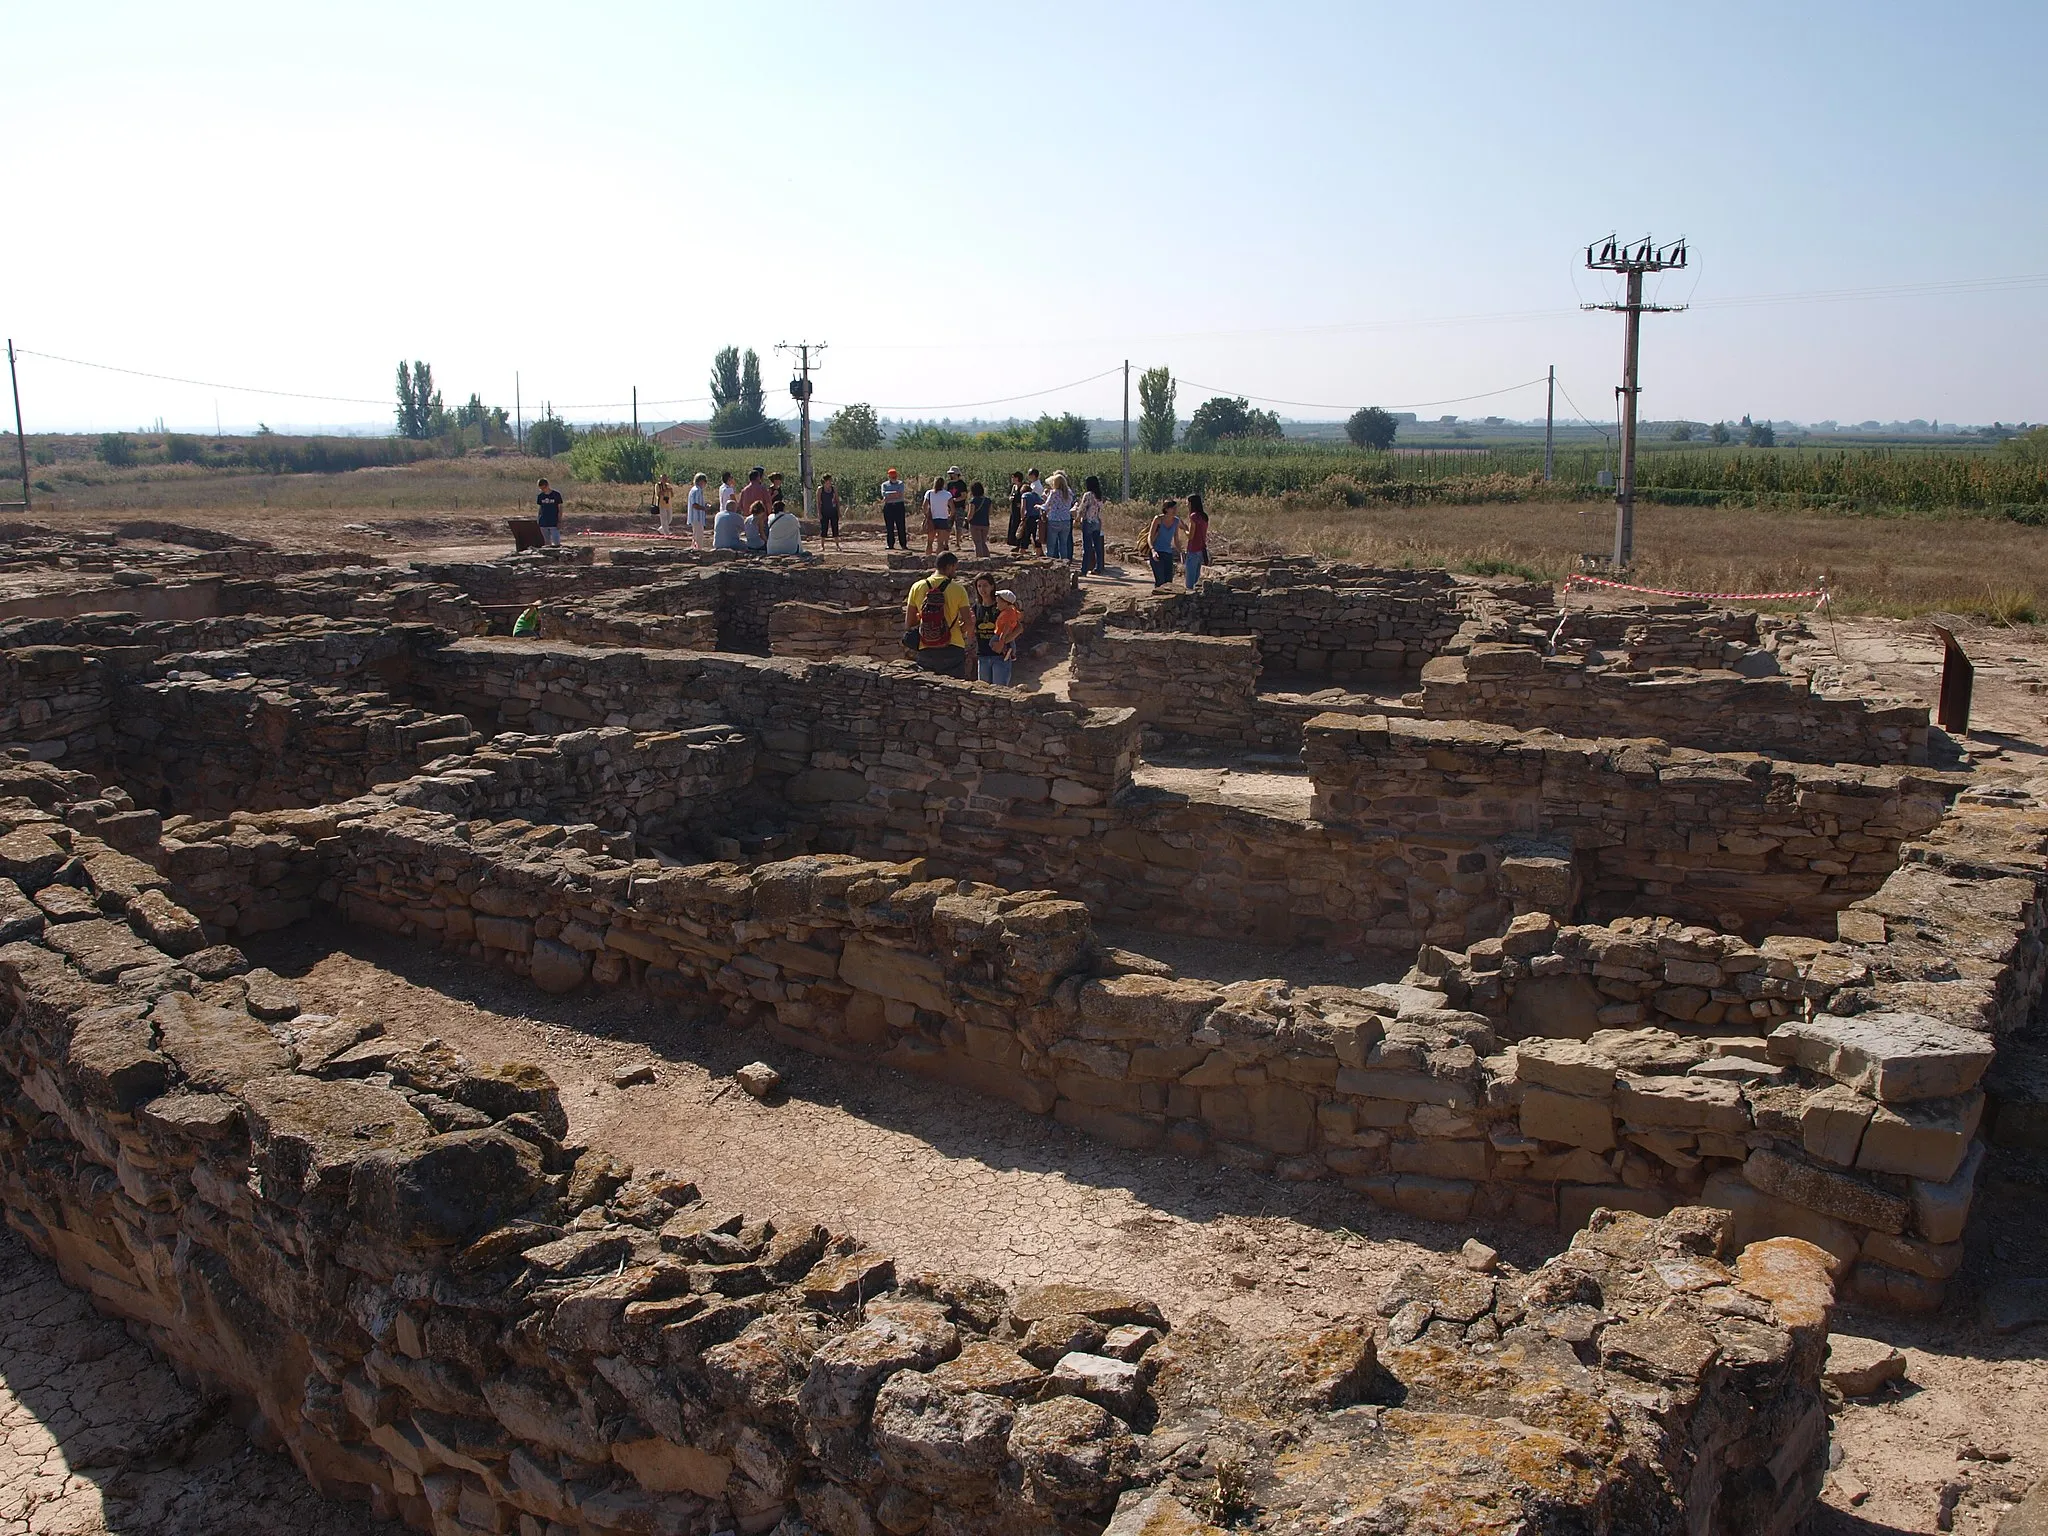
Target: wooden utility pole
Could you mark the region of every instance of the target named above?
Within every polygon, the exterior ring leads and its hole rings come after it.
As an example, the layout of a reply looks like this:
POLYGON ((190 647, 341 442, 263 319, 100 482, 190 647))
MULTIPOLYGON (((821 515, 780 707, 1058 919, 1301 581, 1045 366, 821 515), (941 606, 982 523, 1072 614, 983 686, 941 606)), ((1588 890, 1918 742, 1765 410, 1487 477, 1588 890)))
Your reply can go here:
POLYGON ((633 385, 632 390, 632 421, 634 434, 637 438, 640 434, 637 406, 637 385, 633 385))
POLYGON ((31 494, 29 467, 20 401, 14 349, 10 337, 7 342, 7 349, 14 409, 22 495, 20 506, 24 512, 30 510, 31 494))
POLYGON ((1555 364, 1549 367, 1543 478, 1546 484, 1552 483, 1554 467, 1554 406, 1556 382, 1555 377, 1555 364))
POLYGON ((521 385, 519 372, 515 370, 515 444, 523 449, 523 406, 521 396, 521 385))
POLYGON ((1123 417, 1121 451, 1121 501, 1129 502, 1131 494, 1130 448, 1130 362, 1126 358, 1123 365, 1123 417))
POLYGON ((1632 560, 1637 415, 1640 390, 1639 375, 1640 320, 1644 313, 1679 312, 1687 306, 1666 306, 1643 303, 1643 278, 1646 273, 1682 269, 1687 265, 1687 247, 1684 238, 1659 248, 1648 236, 1630 247, 1622 247, 1613 235, 1604 242, 1587 248, 1587 267, 1622 274, 1626 281, 1626 302, 1581 306, 1586 309, 1619 312, 1625 315, 1623 382, 1618 389, 1622 418, 1622 459, 1612 565, 1618 575, 1632 560))
POLYGON ((792 352, 798 356, 799 376, 790 383, 790 395, 799 402, 800 420, 799 443, 799 474, 802 502, 802 515, 807 521, 812 517, 813 495, 810 406, 814 387, 810 377, 813 366, 812 353, 824 351, 828 343, 803 341, 795 344, 778 343, 776 350, 792 352))

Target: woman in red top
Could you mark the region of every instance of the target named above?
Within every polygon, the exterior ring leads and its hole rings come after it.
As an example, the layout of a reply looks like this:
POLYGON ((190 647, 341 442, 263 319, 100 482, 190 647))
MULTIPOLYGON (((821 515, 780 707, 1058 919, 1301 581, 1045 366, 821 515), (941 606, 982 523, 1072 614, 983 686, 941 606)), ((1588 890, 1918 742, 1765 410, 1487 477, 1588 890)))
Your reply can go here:
POLYGON ((1188 514, 1188 529, 1183 558, 1186 589, 1192 592, 1197 585, 1202 568, 1206 564, 1209 521, 1201 492, 1192 492, 1187 498, 1188 514))

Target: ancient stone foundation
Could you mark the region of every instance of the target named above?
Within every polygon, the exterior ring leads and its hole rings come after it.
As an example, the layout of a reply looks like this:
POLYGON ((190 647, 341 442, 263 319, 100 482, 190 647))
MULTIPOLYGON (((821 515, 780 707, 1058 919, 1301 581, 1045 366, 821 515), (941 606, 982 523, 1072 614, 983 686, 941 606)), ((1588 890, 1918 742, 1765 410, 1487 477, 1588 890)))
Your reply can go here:
POLYGON ((1235 1529, 1749 1533, 1796 1530, 1827 1466, 1819 1369, 1834 1291, 1887 1308, 1936 1308, 1959 1261, 1987 1139, 2039 1143, 2048 906, 2048 800, 1942 766, 1924 713, 1778 676, 1764 627, 1691 608, 1582 623, 1565 648, 1547 589, 1281 561, 1071 619, 1072 569, 1043 560, 998 564, 1047 648, 1071 643, 1065 697, 932 677, 892 658, 911 569, 736 561, 666 549, 370 571, 267 566, 256 549, 183 577, 152 618, 75 607, 128 572, 116 561, 0 633, 0 1174, 10 1221, 67 1276, 288 1450, 321 1490, 439 1533, 1128 1533, 1235 1529), (857 1235, 716 1206, 683 1170, 632 1170, 574 1143, 548 1076, 317 1015, 234 946, 278 927, 339 919, 506 971, 569 1000, 625 992, 784 1044, 1002 1099, 1127 1149, 1254 1170, 1449 1224, 1499 1217, 1576 1234, 1538 1269, 1446 1262, 1402 1274, 1375 1316, 1255 1341, 1118 1290, 906 1273, 857 1235), (1148 931, 1386 957, 1378 986, 1201 981, 1140 952, 1148 931), (1267 793, 1177 789, 1146 757, 1156 739, 1234 753, 1267 793), (507 608, 539 600, 546 639, 483 638, 507 608))

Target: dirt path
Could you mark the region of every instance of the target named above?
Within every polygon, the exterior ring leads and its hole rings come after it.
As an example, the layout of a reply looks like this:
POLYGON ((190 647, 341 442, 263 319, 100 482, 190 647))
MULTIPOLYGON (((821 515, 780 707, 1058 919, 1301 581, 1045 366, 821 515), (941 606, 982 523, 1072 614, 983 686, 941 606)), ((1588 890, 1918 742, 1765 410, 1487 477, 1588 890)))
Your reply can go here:
POLYGON ((1450 1228, 1393 1216, 1332 1184, 1298 1185, 1169 1157, 1126 1153, 1003 1103, 968 1096, 893 1072, 823 1060, 718 1026, 688 1025, 651 1000, 621 996, 597 1003, 546 998, 519 979, 392 941, 328 931, 255 946, 263 962, 299 980, 307 1008, 381 1020, 392 1033, 435 1033, 476 1059, 514 1057, 539 1062, 558 1077, 574 1137, 638 1165, 688 1168, 708 1197, 782 1221, 817 1221, 892 1251, 902 1267, 962 1270, 1012 1285, 1054 1279, 1112 1283, 1150 1295, 1174 1316, 1208 1308, 1250 1332, 1273 1331, 1305 1318, 1371 1310, 1391 1274, 1421 1253, 1454 1251, 1472 1232, 1529 1266, 1557 1247, 1555 1235, 1507 1227, 1450 1228), (759 1057, 783 1072, 787 1102, 763 1106, 736 1089, 729 1072, 759 1057), (617 1067, 653 1060, 658 1082, 622 1090, 611 1083, 617 1067))

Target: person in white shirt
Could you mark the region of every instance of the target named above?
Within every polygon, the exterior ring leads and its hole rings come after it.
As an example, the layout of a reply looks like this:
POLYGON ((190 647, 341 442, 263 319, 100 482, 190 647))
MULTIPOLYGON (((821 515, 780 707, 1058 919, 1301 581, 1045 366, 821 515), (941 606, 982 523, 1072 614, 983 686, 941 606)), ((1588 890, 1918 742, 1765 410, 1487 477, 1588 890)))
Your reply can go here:
POLYGON ((707 518, 706 488, 708 483, 708 475, 703 472, 697 472, 686 498, 686 521, 693 548, 702 548, 702 535, 707 518))
POLYGON ((935 477, 932 489, 925 493, 927 554, 950 549, 952 517, 952 493, 948 490, 945 476, 935 477))
POLYGON ((794 555, 802 553, 801 520, 778 499, 768 520, 765 551, 769 555, 794 555))
POLYGON ((733 471, 727 470, 722 473, 717 493, 717 511, 722 514, 733 509, 738 494, 733 482, 733 471))

